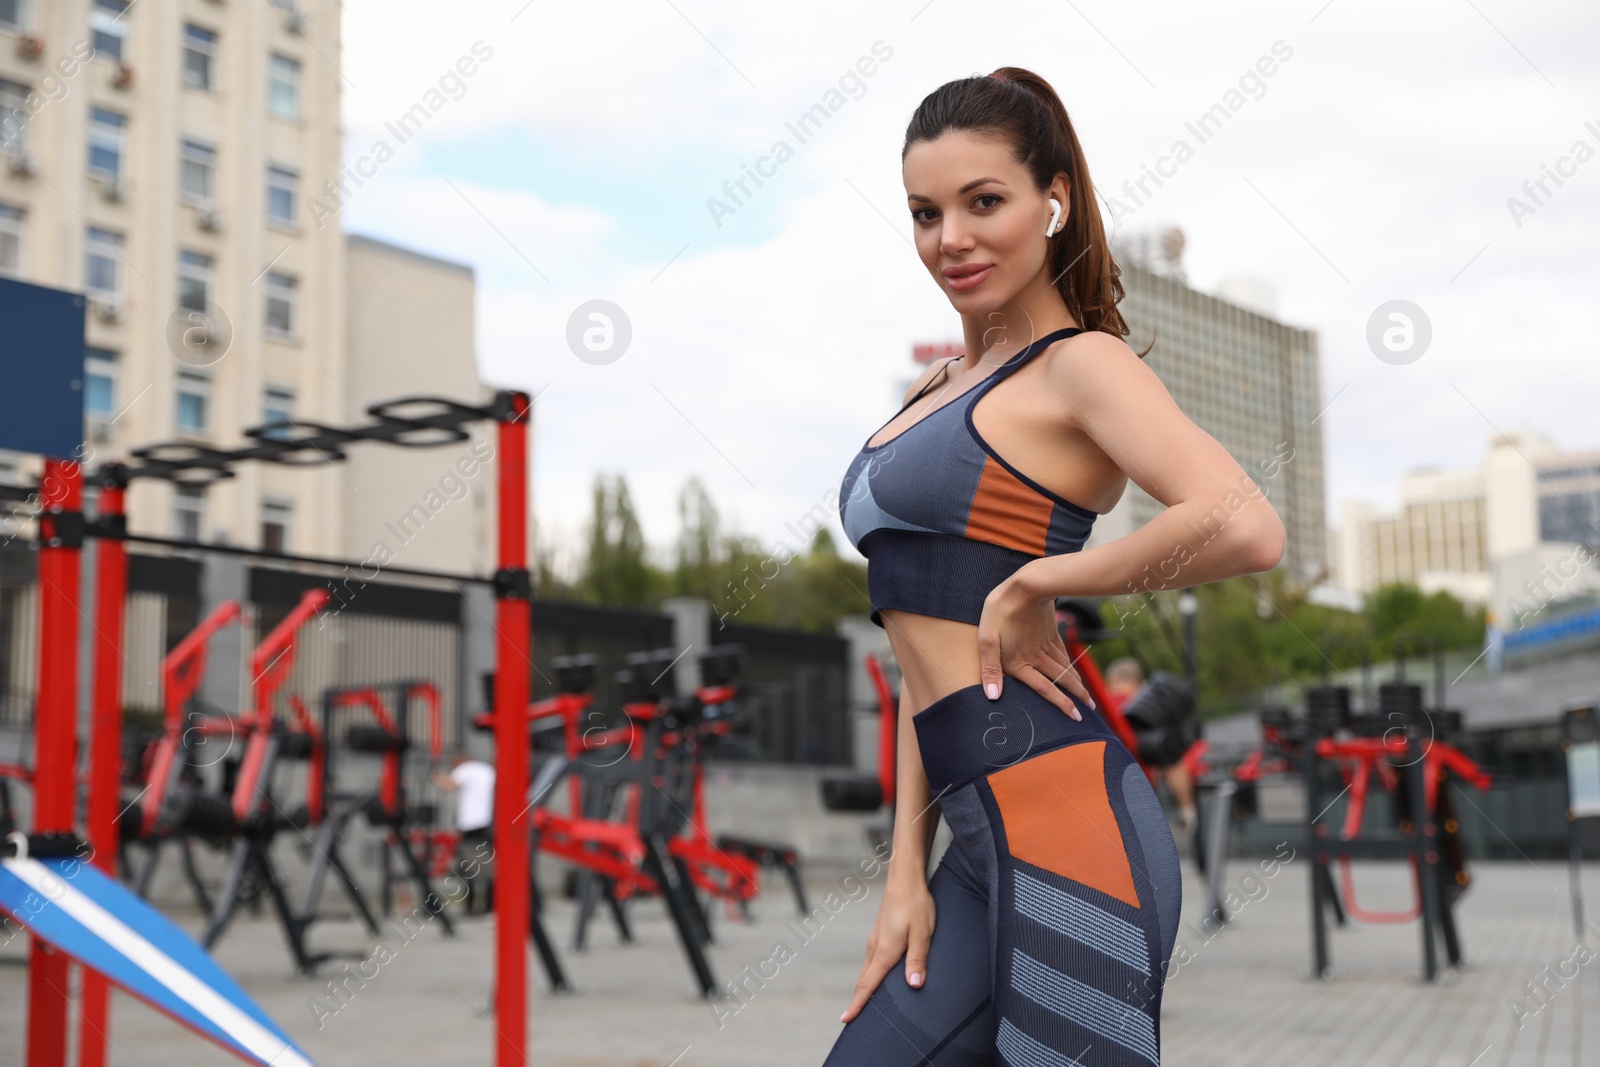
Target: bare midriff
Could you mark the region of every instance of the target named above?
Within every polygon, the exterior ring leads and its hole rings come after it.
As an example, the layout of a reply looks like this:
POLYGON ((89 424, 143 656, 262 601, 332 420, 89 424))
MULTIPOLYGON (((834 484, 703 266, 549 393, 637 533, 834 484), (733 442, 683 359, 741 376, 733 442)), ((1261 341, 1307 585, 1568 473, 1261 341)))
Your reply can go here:
POLYGON ((902 684, 909 689, 912 708, 919 711, 952 692, 980 682, 980 666, 977 642, 978 627, 964 622, 918 614, 898 609, 885 609, 880 612, 888 639, 902 674, 902 684))

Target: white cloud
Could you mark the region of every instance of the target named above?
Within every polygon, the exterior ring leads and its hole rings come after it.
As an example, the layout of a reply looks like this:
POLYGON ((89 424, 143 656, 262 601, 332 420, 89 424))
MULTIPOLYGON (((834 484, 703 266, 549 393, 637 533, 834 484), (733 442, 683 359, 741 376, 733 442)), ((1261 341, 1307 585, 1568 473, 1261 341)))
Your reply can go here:
POLYGON ((1584 50, 1600 17, 1575 1, 1534 10, 1506 5, 1377 6, 1341 0, 1288 17, 1278 4, 1071 9, 1043 3, 974 9, 970 4, 810 5, 783 15, 742 5, 533 5, 508 24, 522 0, 462 5, 440 20, 433 5, 352 0, 346 6, 347 133, 353 143, 405 107, 476 38, 490 42, 496 55, 422 136, 485 137, 514 125, 545 141, 577 140, 630 154, 641 196, 650 196, 657 156, 704 144, 734 159, 753 159, 880 37, 895 55, 756 197, 781 220, 771 238, 751 243, 746 213, 728 223, 748 247, 727 247, 700 204, 676 205, 654 232, 682 232, 676 261, 630 256, 630 232, 602 202, 577 207, 542 196, 553 176, 531 173, 520 190, 450 178, 488 221, 413 157, 397 160, 352 201, 343 223, 476 264, 480 275, 479 354, 485 379, 539 389, 535 493, 542 522, 576 533, 595 471, 625 471, 654 544, 675 536, 675 496, 687 476, 700 475, 729 519, 767 542, 837 483, 854 449, 893 412, 913 340, 959 338, 959 324, 910 250, 898 161, 905 125, 920 98, 947 79, 1011 63, 1048 76, 1069 106, 1103 195, 1114 195, 1280 38, 1296 54, 1135 220, 1183 226, 1191 281, 1204 290, 1233 273, 1271 279, 1283 319, 1320 331, 1325 400, 1349 384, 1323 420, 1330 502, 1354 495, 1390 503, 1407 468, 1477 463, 1492 424, 1538 423, 1567 447, 1593 447, 1597 273, 1592 241, 1600 202, 1600 161, 1581 171, 1519 230, 1503 202, 1581 134, 1598 77, 1584 50), (1365 350, 1365 321, 1375 305, 1398 296, 1417 302, 1434 318, 1434 349, 1415 365, 1392 368, 1365 350), (615 365, 592 367, 569 354, 563 335, 572 309, 595 296, 621 304, 634 323, 633 349, 615 365))

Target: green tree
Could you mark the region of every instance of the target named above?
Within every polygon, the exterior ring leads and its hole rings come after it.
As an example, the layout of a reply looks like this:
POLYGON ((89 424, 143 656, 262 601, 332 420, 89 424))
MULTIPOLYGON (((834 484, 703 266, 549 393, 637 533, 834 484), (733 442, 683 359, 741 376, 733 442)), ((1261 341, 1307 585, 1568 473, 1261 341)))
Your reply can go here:
POLYGON ((1485 614, 1482 608, 1469 611, 1457 598, 1442 590, 1426 595, 1410 584, 1392 583, 1383 585, 1367 595, 1364 601, 1364 611, 1372 623, 1372 654, 1375 659, 1392 657, 1396 638, 1402 635, 1418 636, 1437 641, 1446 649, 1480 646, 1485 638, 1485 614))
MULTIPOLYGON (((1335 684, 1352 684, 1363 650, 1374 663, 1390 659, 1398 634, 1419 634, 1438 639, 1446 650, 1480 648, 1485 635, 1482 609, 1469 609, 1447 592, 1424 595, 1412 585, 1388 585, 1368 596, 1360 613, 1309 602, 1306 586, 1289 580, 1281 569, 1192 588, 1199 605, 1195 623, 1200 706, 1208 716, 1241 711, 1261 689, 1286 682, 1312 683, 1326 676, 1335 684)), ((1133 654, 1149 673, 1159 669, 1182 675, 1184 666, 1179 590, 1110 598, 1101 607, 1111 639, 1094 644, 1092 655, 1101 668, 1119 655, 1133 654)))
POLYGON ((604 475, 597 475, 592 492, 593 509, 587 532, 587 555, 575 588, 581 598, 598 603, 638 607, 653 606, 660 597, 665 586, 664 578, 647 558, 647 546, 624 479, 619 474, 608 483, 604 475))
POLYGON ((725 567, 727 549, 720 528, 720 517, 711 497, 699 479, 691 477, 680 492, 678 504, 680 532, 676 550, 675 566, 671 576, 671 590, 673 595, 702 597, 712 601, 716 599, 725 567))

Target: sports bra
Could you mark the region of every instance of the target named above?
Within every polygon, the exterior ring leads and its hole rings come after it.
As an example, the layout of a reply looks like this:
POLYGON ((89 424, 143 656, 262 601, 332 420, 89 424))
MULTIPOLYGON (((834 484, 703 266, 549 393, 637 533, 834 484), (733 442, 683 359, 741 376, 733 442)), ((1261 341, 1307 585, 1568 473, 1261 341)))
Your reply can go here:
MULTIPOLYGON (((1098 513, 1056 495, 1012 466, 981 437, 973 422, 972 408, 990 389, 1052 343, 1085 331, 1075 327, 1059 329, 1034 341, 956 399, 940 405, 880 446, 864 445, 846 471, 841 487, 839 512, 846 535, 867 560, 871 621, 882 628, 881 610, 888 608, 978 624, 987 594, 1029 560, 1081 550, 1098 513)), ((866 440, 868 441, 923 395, 941 375, 937 375, 866 440)))

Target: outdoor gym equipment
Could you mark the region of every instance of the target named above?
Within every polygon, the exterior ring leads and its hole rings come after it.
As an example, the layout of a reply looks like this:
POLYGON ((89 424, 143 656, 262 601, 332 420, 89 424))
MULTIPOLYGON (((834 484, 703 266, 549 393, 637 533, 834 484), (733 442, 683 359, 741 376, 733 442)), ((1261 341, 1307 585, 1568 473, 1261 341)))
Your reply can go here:
MULTIPOLYGON (((248 429, 252 444, 227 451, 184 441, 133 450, 134 464, 109 463, 87 478, 100 487, 98 518, 87 522, 82 509, 85 471, 71 459, 82 424, 82 296, 0 279, 0 310, 35 359, 20 370, 33 409, 24 420, 0 419, 0 446, 46 456, 39 494, 39 642, 34 831, 27 843, 74 839, 79 559, 86 535, 97 540, 94 661, 87 840, 95 868, 110 869, 117 853, 122 714, 119 699, 127 540, 254 555, 253 551, 128 533, 123 516, 124 490, 131 479, 145 477, 203 483, 232 476, 232 465, 247 460, 304 465, 339 461, 347 444, 366 440, 417 448, 468 439, 462 425, 486 419, 497 423, 497 571, 490 581, 496 596, 496 727, 501 756, 496 789, 496 809, 519 812, 528 784, 525 716, 529 682, 531 580, 527 568, 527 429, 531 405, 526 393, 501 391, 484 407, 433 397, 410 397, 369 406, 370 423, 346 428, 280 422, 248 429), (49 325, 33 323, 48 311, 49 325)), ((78 1015, 82 1067, 102 1067, 107 1057, 108 976, 210 1036, 218 1035, 195 1020, 195 1012, 233 1003, 233 1019, 252 1039, 216 1038, 253 1061, 286 1067, 310 1061, 262 1022, 264 1016, 218 972, 188 967, 189 979, 154 992, 139 985, 130 972, 91 945, 76 956, 89 965, 78 1015)), ((59 927, 63 909, 52 904, 17 915, 0 881, 0 905, 30 928, 28 1062, 31 1067, 64 1067, 71 1022, 67 954, 72 935, 59 927)), ((525 1064, 527 1020, 525 943, 530 915, 529 886, 509 878, 497 894, 494 1048, 499 1067, 525 1064)), ((530 850, 525 819, 497 820, 494 844, 497 862, 512 870, 527 870, 530 850)), ((164 919, 130 893, 107 893, 103 906, 122 924, 151 933, 164 919)), ((258 780, 265 757, 279 741, 260 723, 240 769, 243 782, 258 780)), ((3 877, 19 881, 75 859, 40 859, 37 847, 25 858, 5 859, 3 877)), ((472 581, 486 579, 389 566, 388 571, 472 581)), ((80 872, 99 892, 99 870, 80 872)), ((261 800, 258 790, 235 794, 261 800)))
MULTIPOLYGON (((614 728, 581 730, 579 717, 590 702, 586 699, 594 681, 596 657, 564 657, 557 666, 563 693, 530 709, 530 715, 545 718, 560 715, 564 751, 547 757, 541 765, 531 815, 535 833, 534 852, 550 852, 588 873, 604 876, 606 894, 624 941, 632 938, 620 902, 637 894, 660 892, 703 994, 711 996, 717 988, 701 946, 711 937, 685 862, 672 854, 667 838, 679 824, 665 825, 659 804, 643 796, 642 782, 680 792, 685 779, 676 760, 667 767, 665 733, 682 725, 670 712, 671 664, 675 654, 668 652, 664 661, 658 653, 631 654, 617 678, 623 690, 625 723, 614 728), (569 814, 555 813, 542 804, 562 775, 574 775, 568 787, 576 805, 569 814), (612 819, 616 798, 632 785, 624 820, 612 819)), ((575 939, 578 948, 595 897, 581 892, 575 939)), ((492 717, 479 717, 480 726, 498 726, 492 717)), ((754 878, 754 865, 744 873, 754 878)))
POLYGON ((163 844, 175 840, 181 848, 185 876, 209 923, 203 942, 208 949, 226 926, 240 901, 265 891, 272 896, 299 969, 309 971, 315 962, 304 951, 301 925, 280 899, 282 883, 270 854, 270 844, 278 829, 305 824, 305 812, 285 813, 273 799, 272 784, 279 760, 312 757, 313 737, 290 729, 272 713, 274 699, 292 667, 297 630, 329 599, 324 590, 310 590, 295 609, 258 645, 251 655, 253 711, 232 715, 201 716, 187 709, 204 676, 207 642, 223 627, 242 618, 239 602, 223 601, 163 659, 164 728, 152 746, 147 780, 137 805, 124 810, 123 832, 131 830, 146 847, 145 861, 134 882, 140 897, 147 897, 163 844), (197 837, 232 850, 222 894, 213 901, 195 869, 191 840, 197 837), (221 748, 227 760, 223 781, 233 787, 217 794, 206 790, 196 771, 195 751, 211 747, 221 748), (235 759, 232 750, 243 736, 243 752, 235 759))
POLYGON ((1461 731, 1461 712, 1444 707, 1445 686, 1442 648, 1434 641, 1435 707, 1425 709, 1422 686, 1405 682, 1405 653, 1412 639, 1402 634, 1395 645, 1396 679, 1377 687, 1377 701, 1365 715, 1353 710, 1350 687, 1328 684, 1325 667, 1323 684, 1306 690, 1306 717, 1293 717, 1283 708, 1261 712, 1263 743, 1233 773, 1246 788, 1242 795, 1247 811, 1254 799, 1253 788, 1273 776, 1297 776, 1304 790, 1306 842, 1312 863, 1311 886, 1313 976, 1326 977, 1330 969, 1325 913, 1331 909, 1339 926, 1347 925, 1347 918, 1370 923, 1402 923, 1421 918, 1423 976, 1431 982, 1437 974, 1436 930, 1444 939, 1448 963, 1458 967, 1463 957, 1453 908, 1469 884, 1450 785, 1458 779, 1484 792, 1492 778, 1450 741, 1461 731), (1403 910, 1362 909, 1354 895, 1353 858, 1406 858, 1412 874, 1413 905, 1403 910), (1389 795, 1396 827, 1392 831, 1367 828, 1365 816, 1375 785, 1389 795), (1343 825, 1336 830, 1323 817, 1348 794, 1343 825), (1331 868, 1337 858, 1343 894, 1335 890, 1331 868), (1329 796, 1330 778, 1343 784, 1336 794, 1329 796))
MULTIPOLYGON (((562 815, 538 806, 534 812, 537 848, 609 879, 606 890, 617 898, 659 894, 664 901, 703 996, 714 996, 717 986, 703 948, 712 938, 709 920, 695 892, 696 883, 686 856, 675 854, 672 839, 689 820, 686 808, 693 805, 693 766, 698 754, 700 712, 733 698, 732 686, 709 687, 679 701, 672 667, 679 654, 669 648, 629 654, 618 676, 624 724, 582 739, 588 759, 568 766, 583 779, 583 806, 578 816, 562 815), (621 821, 612 817, 618 797, 626 797, 626 810, 621 821)), ((728 856, 724 888, 732 894, 754 893, 759 869, 743 857, 728 856)), ((575 946, 581 947, 594 900, 592 890, 581 898, 574 935, 575 946)))
MULTIPOLYGON (((339 790, 336 779, 337 745, 325 749, 317 800, 324 808, 302 912, 303 922, 313 921, 327 870, 332 867, 354 897, 359 895, 340 860, 342 836, 354 814, 363 814, 370 825, 384 831, 380 845, 381 893, 384 916, 393 914, 393 856, 398 853, 405 876, 412 880, 418 901, 439 921, 445 936, 455 933, 440 896, 432 887, 428 865, 436 808, 411 805, 416 792, 406 788, 406 756, 414 744, 410 708, 415 698, 427 701, 431 766, 436 769, 443 754, 443 728, 439 692, 431 681, 409 680, 392 684, 395 697, 392 706, 374 686, 327 690, 323 696, 324 718, 320 733, 324 740, 343 738, 348 750, 383 757, 376 792, 359 794, 339 790), (350 721, 354 715, 364 711, 369 721, 350 721)), ((376 925, 363 904, 359 910, 375 933, 376 925)))
POLYGON ((711 940, 710 921, 696 894, 696 887, 742 910, 758 891, 762 862, 787 870, 803 911, 798 855, 791 847, 727 838, 712 839, 705 817, 703 759, 707 743, 735 729, 735 686, 743 651, 737 646, 713 646, 698 656, 703 684, 691 696, 677 698, 671 667, 682 654, 669 648, 631 654, 617 677, 622 691, 623 723, 611 728, 581 728, 598 663, 594 656, 565 656, 554 662, 561 693, 532 707, 535 747, 548 744, 556 728, 540 728, 540 720, 559 720, 561 753, 546 758, 539 777, 552 785, 569 773, 569 813, 554 813, 544 803, 548 790, 536 790, 533 812, 537 850, 557 856, 580 870, 580 903, 574 934, 575 947, 582 949, 587 924, 603 894, 624 941, 632 938, 621 903, 635 896, 661 894, 702 993, 711 997, 717 988, 702 947, 711 940))
POLYGON ((876 655, 869 653, 864 656, 864 664, 877 696, 879 725, 878 768, 876 775, 829 776, 823 779, 821 787, 823 804, 827 810, 846 812, 874 812, 885 806, 890 809, 891 821, 895 800, 898 734, 897 727, 898 700, 889 683, 881 662, 876 655))
POLYGON ((208 741, 204 733, 194 731, 188 704, 199 688, 205 672, 207 646, 210 638, 224 627, 241 619, 241 606, 236 600, 227 600, 218 605, 162 659, 161 672, 164 717, 161 731, 149 747, 145 785, 136 803, 127 807, 119 828, 121 841, 137 840, 145 847, 144 863, 132 880, 139 895, 147 899, 164 844, 172 840, 179 845, 185 877, 201 910, 209 916, 214 905, 195 867, 191 836, 182 826, 188 813, 180 796, 198 794, 201 784, 193 756, 197 744, 208 741))
POLYGON ((227 804, 195 791, 179 790, 174 796, 181 799, 176 826, 185 831, 229 840, 231 848, 229 866, 201 942, 209 950, 233 918, 245 881, 251 879, 269 894, 300 973, 309 974, 323 957, 311 957, 304 945, 304 925, 289 904, 287 893, 271 855, 271 846, 280 829, 303 830, 305 813, 296 818, 282 808, 273 796, 272 779, 277 760, 290 745, 301 757, 311 754, 305 734, 292 741, 289 729, 274 713, 274 700, 293 667, 296 633, 330 598, 324 589, 311 589, 253 652, 250 659, 254 708, 241 725, 248 732, 234 787, 227 804))

